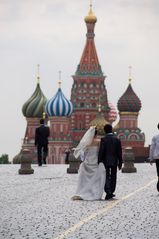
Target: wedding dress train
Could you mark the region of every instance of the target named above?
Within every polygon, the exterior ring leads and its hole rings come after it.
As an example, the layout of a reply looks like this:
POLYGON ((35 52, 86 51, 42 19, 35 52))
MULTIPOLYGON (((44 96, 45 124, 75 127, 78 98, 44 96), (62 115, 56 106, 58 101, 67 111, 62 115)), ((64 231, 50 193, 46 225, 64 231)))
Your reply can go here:
POLYGON ((106 176, 105 169, 105 168, 102 162, 98 166, 98 146, 88 146, 86 150, 85 151, 84 156, 85 160, 81 163, 79 170, 79 175, 76 193, 73 199, 93 200, 97 200, 101 199, 103 194, 106 176))

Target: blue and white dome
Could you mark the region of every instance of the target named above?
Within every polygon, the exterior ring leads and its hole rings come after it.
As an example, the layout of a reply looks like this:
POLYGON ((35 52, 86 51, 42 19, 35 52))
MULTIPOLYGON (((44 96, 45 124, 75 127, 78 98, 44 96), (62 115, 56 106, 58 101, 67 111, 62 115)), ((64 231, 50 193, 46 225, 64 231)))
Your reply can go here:
POLYGON ((46 113, 50 116, 70 116, 72 114, 73 110, 73 104, 67 99, 66 98, 62 92, 61 88, 59 88, 55 96, 49 100, 46 104, 45 109, 46 109, 46 113))

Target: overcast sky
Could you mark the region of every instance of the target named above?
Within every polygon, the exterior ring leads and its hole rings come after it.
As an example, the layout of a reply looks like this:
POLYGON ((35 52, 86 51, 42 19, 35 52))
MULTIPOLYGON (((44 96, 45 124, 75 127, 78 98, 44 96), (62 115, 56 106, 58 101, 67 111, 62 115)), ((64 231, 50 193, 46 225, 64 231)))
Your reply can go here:
MULTIPOLYGON (((23 105, 32 94, 35 89, 37 81, 37 64, 40 64, 40 82, 43 93, 49 99, 56 93, 58 86, 58 71, 62 70, 62 90, 66 97, 70 98, 71 87, 73 82, 71 75, 73 75, 80 60, 86 40, 86 29, 84 18, 87 14, 89 9, 89 0, 6 0, 0 0, 0 80, 1 84, 0 91, 0 105, 1 113, 0 136, 0 155, 5 153, 9 154, 10 160, 20 151, 22 139, 24 137, 26 126, 26 121, 22 114, 21 110, 23 105)), ((159 92, 159 0, 93 0, 93 10, 98 19, 95 28, 95 42, 98 55, 101 66, 104 73, 107 77, 105 82, 108 94, 108 99, 116 106, 118 100, 127 88, 129 75, 128 66, 132 65, 132 87, 141 100, 142 104, 142 109, 139 116, 139 128, 145 133, 146 139, 146 145, 150 144, 152 136, 158 132, 156 126, 159 121, 159 108, 158 104, 159 92)))

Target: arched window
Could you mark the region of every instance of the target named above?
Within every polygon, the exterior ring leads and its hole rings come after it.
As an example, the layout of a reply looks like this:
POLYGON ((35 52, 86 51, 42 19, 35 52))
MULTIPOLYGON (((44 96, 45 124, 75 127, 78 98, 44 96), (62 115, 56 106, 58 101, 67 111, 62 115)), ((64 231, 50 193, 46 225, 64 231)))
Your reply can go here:
POLYGON ((118 138, 121 140, 125 140, 126 138, 124 134, 122 133, 118 135, 118 138))
POLYGON ((133 140, 137 140, 138 139, 138 135, 134 134, 130 134, 132 135, 129 135, 128 139, 133 140))

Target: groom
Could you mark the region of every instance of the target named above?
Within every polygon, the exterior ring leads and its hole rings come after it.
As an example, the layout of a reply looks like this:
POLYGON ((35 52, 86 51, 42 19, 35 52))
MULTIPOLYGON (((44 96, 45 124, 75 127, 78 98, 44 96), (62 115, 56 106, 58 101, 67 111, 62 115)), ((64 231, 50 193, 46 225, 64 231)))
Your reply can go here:
POLYGON ((104 189, 106 193, 105 201, 106 200, 108 200, 114 197, 115 195, 113 194, 115 190, 116 186, 117 172, 117 166, 119 170, 122 168, 122 152, 121 141, 113 134, 112 129, 112 125, 108 124, 104 125, 105 137, 101 138, 101 140, 98 157, 98 163, 102 162, 104 164, 106 171, 106 181, 104 189))

